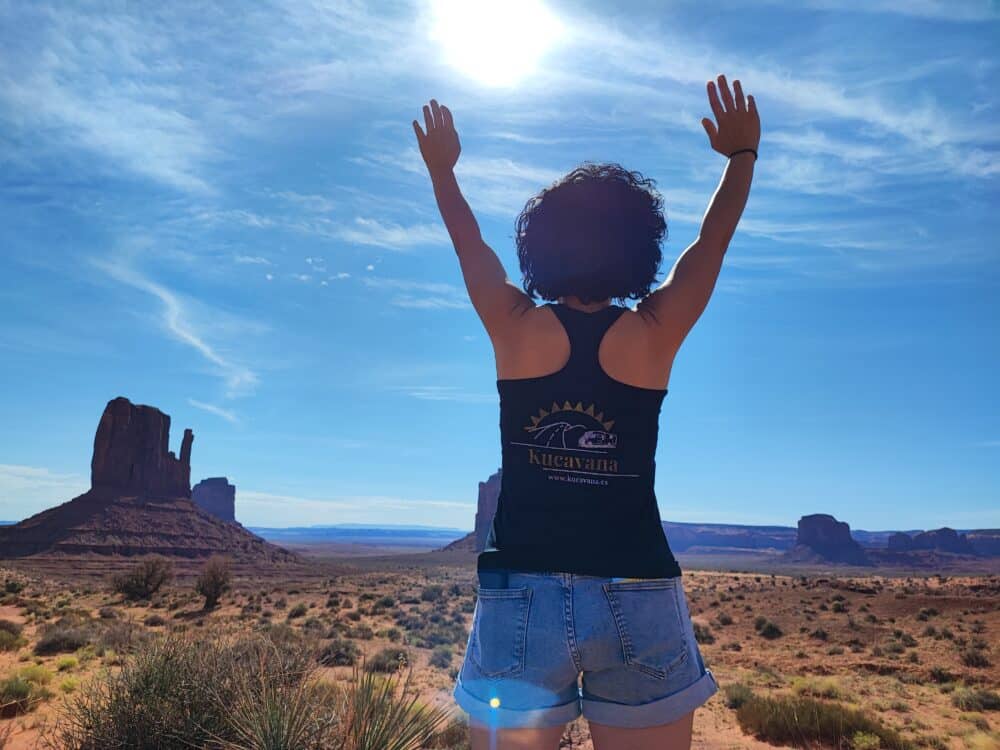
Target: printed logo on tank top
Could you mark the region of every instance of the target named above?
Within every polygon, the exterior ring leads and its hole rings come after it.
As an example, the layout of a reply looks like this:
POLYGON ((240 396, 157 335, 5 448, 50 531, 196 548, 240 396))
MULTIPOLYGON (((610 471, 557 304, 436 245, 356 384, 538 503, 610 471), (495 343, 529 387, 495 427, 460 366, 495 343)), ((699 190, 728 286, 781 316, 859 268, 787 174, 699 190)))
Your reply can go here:
POLYGON ((516 446, 523 450, 526 465, 546 475, 549 480, 596 485, 609 485, 612 479, 639 475, 621 473, 618 455, 618 435, 612 431, 616 420, 610 419, 592 403, 585 407, 582 401, 558 403, 554 401, 548 409, 540 408, 537 415, 530 416, 530 424, 523 428, 526 434, 524 441, 510 441, 510 446, 516 446))

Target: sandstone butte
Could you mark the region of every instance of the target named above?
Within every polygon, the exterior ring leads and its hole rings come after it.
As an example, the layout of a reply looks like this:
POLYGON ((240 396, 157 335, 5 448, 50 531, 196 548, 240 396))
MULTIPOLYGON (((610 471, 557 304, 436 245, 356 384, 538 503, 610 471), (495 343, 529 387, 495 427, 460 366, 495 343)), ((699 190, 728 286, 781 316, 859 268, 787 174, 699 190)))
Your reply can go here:
POLYGON ((247 563, 296 563, 297 556, 254 535, 234 520, 223 520, 198 507, 191 499, 190 462, 194 435, 189 428, 184 433, 178 458, 169 448, 170 417, 155 407, 134 404, 122 396, 108 402, 96 431, 91 469, 91 488, 81 495, 10 526, 0 528, 0 558, 64 556, 135 556, 153 554, 182 558, 204 558, 217 553, 247 563))

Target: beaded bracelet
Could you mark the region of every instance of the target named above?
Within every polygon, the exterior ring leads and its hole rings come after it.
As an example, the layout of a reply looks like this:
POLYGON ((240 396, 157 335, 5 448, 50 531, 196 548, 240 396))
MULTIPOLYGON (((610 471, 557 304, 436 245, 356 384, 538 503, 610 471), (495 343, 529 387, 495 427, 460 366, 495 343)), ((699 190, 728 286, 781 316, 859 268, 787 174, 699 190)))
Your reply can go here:
POLYGON ((737 154, 748 151, 753 153, 755 157, 755 162, 757 159, 757 151, 751 148, 747 148, 745 149, 741 149, 729 154, 729 158, 737 154))

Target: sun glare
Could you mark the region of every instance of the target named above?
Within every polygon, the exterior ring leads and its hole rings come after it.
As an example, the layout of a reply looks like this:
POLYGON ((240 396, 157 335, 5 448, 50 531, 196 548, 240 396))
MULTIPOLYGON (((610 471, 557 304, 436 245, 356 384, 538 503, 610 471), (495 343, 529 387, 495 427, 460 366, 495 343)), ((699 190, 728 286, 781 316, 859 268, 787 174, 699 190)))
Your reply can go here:
POLYGON ((494 0, 490 2, 471 2, 467 0, 435 0, 432 38, 440 44, 445 60, 460 72, 487 86, 512 86, 531 74, 537 67, 542 56, 563 33, 563 25, 539 0, 494 0))

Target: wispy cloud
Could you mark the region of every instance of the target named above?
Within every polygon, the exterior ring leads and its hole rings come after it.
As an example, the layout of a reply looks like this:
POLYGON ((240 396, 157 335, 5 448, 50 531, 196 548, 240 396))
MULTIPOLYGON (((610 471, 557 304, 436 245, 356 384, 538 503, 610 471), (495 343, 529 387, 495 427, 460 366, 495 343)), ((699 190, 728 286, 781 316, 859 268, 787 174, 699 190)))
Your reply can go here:
POLYGON ((802 9, 832 10, 842 13, 871 14, 893 14, 940 21, 965 22, 992 21, 1000 20, 1000 10, 995 3, 988 0, 870 0, 860 3, 849 0, 797 0, 793 3, 783 0, 770 0, 774 4, 802 9))
POLYGON ((364 285, 373 288, 400 290, 411 293, 398 294, 390 299, 391 304, 402 307, 422 309, 463 309, 472 307, 465 288, 442 282, 431 282, 375 276, 360 277, 364 285), (423 292, 424 294, 416 295, 411 292, 423 292))
POLYGON ((499 399, 497 394, 470 392, 457 386, 441 385, 398 385, 396 386, 386 386, 391 390, 400 391, 410 396, 421 400, 478 403, 495 403, 499 399))
POLYGON ((346 226, 335 226, 330 229, 332 234, 347 242, 397 251, 405 251, 417 246, 430 245, 443 245, 450 246, 450 238, 442 223, 403 225, 360 216, 355 218, 353 224, 346 226))
POLYGON ((189 398, 187 400, 190 405, 226 420, 234 424, 240 421, 234 412, 218 406, 189 398))
POLYGON ((238 515, 243 524, 283 526, 362 522, 367 523, 398 523, 401 517, 411 518, 421 513, 432 512, 442 525, 453 525, 460 528, 468 527, 475 510, 475 503, 427 498, 402 497, 387 495, 340 495, 307 497, 250 490, 240 490, 237 511, 238 515))
POLYGON ((235 258, 235 262, 239 264, 268 265, 272 265, 271 261, 261 256, 255 256, 237 255, 235 258))
POLYGON ((119 261, 91 258, 91 263, 103 271, 111 278, 155 297, 161 304, 161 325, 170 336, 195 350, 213 366, 216 374, 224 380, 226 387, 226 395, 230 397, 246 394, 255 387, 259 379, 253 371, 219 352, 215 347, 206 341, 203 335, 192 322, 182 297, 166 287, 148 278, 138 271, 119 261))
POLYGON ((47 468, 22 465, 0 464, 0 520, 18 521, 44 509, 67 501, 89 489, 89 477, 80 474, 54 472, 47 468))

